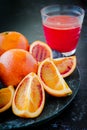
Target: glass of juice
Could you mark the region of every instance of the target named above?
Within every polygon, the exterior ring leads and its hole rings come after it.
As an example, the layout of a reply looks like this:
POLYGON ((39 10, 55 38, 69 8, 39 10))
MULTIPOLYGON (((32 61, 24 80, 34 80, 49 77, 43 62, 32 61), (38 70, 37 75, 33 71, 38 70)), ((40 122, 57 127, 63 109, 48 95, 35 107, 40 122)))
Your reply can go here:
POLYGON ((85 12, 81 7, 72 5, 49 5, 51 6, 47 6, 42 9, 41 10, 42 23, 44 32, 44 37, 45 35, 46 42, 52 49, 57 51, 60 52, 66 56, 70 56, 74 54, 75 54, 78 43, 80 36, 83 20, 85 12))

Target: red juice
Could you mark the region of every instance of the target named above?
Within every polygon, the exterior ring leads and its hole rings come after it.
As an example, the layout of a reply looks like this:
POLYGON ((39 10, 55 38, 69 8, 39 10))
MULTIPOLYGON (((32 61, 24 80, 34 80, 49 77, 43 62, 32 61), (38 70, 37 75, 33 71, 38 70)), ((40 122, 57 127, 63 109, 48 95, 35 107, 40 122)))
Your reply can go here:
POLYGON ((74 16, 59 15, 57 16, 52 16, 47 18, 43 23, 44 34, 45 34, 47 44, 53 49, 54 49, 60 52, 69 52, 75 49, 77 45, 80 35, 81 30, 81 26, 79 22, 79 19, 78 18, 74 16))

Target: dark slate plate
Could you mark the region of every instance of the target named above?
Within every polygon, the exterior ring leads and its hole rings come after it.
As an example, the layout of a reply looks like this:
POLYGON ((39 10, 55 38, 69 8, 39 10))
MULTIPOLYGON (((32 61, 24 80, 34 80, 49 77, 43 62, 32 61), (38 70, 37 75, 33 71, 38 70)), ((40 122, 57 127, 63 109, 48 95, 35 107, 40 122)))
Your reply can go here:
MULTIPOLYGON (((74 93, 70 96, 62 98, 58 98, 54 97, 51 96, 46 93, 46 101, 44 109, 40 116, 36 118, 32 119, 26 119, 15 116, 12 112, 11 108, 3 113, 0 114, 0 130, 9 130, 19 128, 19 129, 21 128, 25 128, 30 127, 36 125, 37 125, 51 119, 57 116, 67 107, 68 107, 68 106, 75 97, 78 91, 80 82, 80 76, 78 68, 76 68, 74 72, 68 77, 65 79, 66 81, 69 85, 73 92, 74 93)), ((61 57, 62 55, 60 53, 53 51, 54 58, 55 57, 61 57)))

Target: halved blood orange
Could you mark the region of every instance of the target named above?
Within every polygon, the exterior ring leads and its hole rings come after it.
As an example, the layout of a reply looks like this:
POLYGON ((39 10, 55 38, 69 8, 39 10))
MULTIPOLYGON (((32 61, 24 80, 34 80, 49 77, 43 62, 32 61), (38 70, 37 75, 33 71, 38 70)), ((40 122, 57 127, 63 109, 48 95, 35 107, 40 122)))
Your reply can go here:
POLYGON ((5 88, 1 88, 0 91, 0 113, 5 111, 11 107, 12 103, 12 101, 14 93, 14 87, 13 86, 9 86, 5 88))
POLYGON ((72 91, 66 82, 63 78, 62 76, 55 65, 52 60, 48 59, 47 59, 43 61, 42 61, 39 66, 38 71, 38 75, 40 79, 41 80, 44 87, 47 92, 52 95, 58 97, 62 97, 67 96, 72 94, 72 91))
POLYGON ((51 49, 47 44, 43 42, 38 40, 38 41, 33 42, 30 46, 30 52, 37 61, 40 62, 47 58, 52 58, 52 50, 51 49))
POLYGON ((16 89, 13 100, 12 105, 12 109, 14 114, 20 117, 29 118, 33 118, 39 116, 42 111, 44 107, 45 101, 45 94, 43 86, 42 86, 38 77, 34 72, 32 72, 26 76, 19 84, 16 89))
POLYGON ((64 57, 60 58, 52 59, 54 63, 58 69, 60 73, 63 77, 64 78, 70 75, 70 73, 71 75, 74 70, 75 70, 76 66, 76 56, 72 56, 68 57, 64 57))

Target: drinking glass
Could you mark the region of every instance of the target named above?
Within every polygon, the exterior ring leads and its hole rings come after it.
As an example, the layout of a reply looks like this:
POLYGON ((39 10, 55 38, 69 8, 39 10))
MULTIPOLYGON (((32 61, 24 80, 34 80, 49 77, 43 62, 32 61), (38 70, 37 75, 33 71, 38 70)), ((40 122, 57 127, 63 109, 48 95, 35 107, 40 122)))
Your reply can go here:
POLYGON ((81 7, 72 5, 50 5, 48 6, 47 6, 41 9, 42 24, 43 26, 44 34, 46 41, 47 44, 54 50, 56 50, 61 53, 65 55, 65 56, 69 56, 73 55, 76 51, 76 50, 80 36, 82 25, 84 17, 85 11, 81 7))

